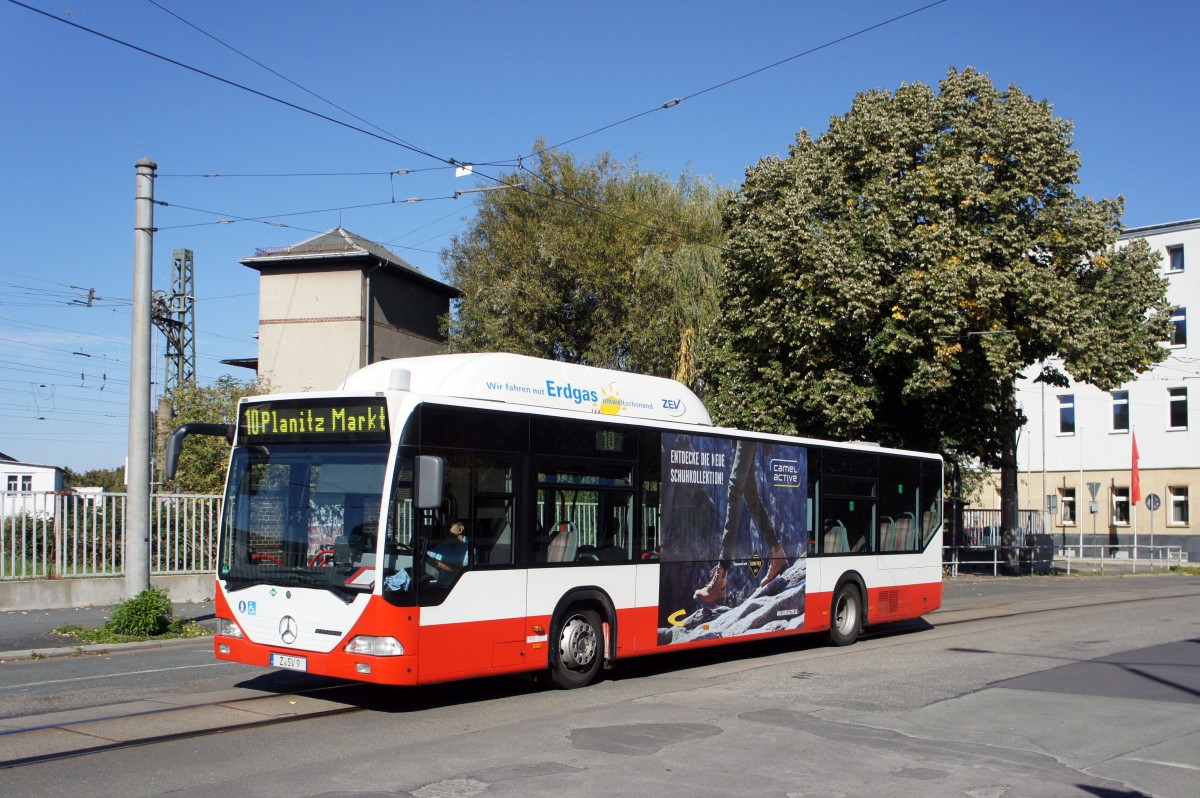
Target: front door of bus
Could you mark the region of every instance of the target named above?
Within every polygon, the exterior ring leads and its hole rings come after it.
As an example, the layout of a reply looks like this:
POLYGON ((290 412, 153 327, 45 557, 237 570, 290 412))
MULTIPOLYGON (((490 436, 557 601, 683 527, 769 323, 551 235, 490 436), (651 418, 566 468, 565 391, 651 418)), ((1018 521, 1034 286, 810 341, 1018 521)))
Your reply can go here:
MULTIPOLYGON (((422 681, 458 678, 520 669, 524 662, 526 606, 526 571, 514 566, 515 483, 518 457, 514 454, 458 450, 440 450, 436 453, 446 459, 446 506, 442 509, 440 526, 448 528, 456 521, 463 524, 468 547, 466 564, 457 572, 439 574, 435 584, 423 583, 420 590, 421 618, 420 676, 422 681)), ((437 540, 430 540, 430 548, 436 548, 437 540)))

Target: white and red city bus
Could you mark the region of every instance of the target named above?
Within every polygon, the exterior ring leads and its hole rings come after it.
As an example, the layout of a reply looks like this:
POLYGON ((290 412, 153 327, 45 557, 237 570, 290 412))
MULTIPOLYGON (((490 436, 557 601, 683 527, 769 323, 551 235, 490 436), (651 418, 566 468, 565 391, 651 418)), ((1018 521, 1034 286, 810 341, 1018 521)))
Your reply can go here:
MULTIPOLYGON (((336 391, 252 397, 239 404, 220 535, 216 588, 217 658, 377 683, 414 685, 506 673, 546 671, 559 687, 585 686, 603 667, 623 658, 771 636, 827 631, 834 644, 852 644, 865 624, 916 618, 940 607, 942 462, 937 455, 715 428, 697 396, 675 381, 507 354, 454 354, 381 361, 356 372, 336 391)), ((216 432, 212 425, 188 425, 176 432, 167 457, 170 469, 187 434, 216 432)))

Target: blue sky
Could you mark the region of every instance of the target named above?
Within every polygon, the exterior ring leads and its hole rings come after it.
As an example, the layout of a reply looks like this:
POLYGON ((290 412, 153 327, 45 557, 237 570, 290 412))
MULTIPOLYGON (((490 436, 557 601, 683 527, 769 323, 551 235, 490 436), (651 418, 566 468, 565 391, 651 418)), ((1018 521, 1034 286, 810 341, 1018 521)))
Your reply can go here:
MULTIPOLYGON (((155 255, 154 288, 169 289, 172 250, 194 250, 200 380, 250 372, 226 368, 220 359, 256 356, 257 274, 237 262, 261 248, 292 244, 338 225, 386 245, 427 273, 441 277, 440 251, 474 212, 470 197, 443 199, 480 183, 410 150, 269 101, 0 0, 0 230, 0 451, 23 461, 84 469, 121 465, 127 445, 135 161, 146 156, 158 162, 155 255), (283 227, 233 219, 277 215, 283 227), (90 288, 100 297, 90 308, 78 303, 90 288)), ((438 3, 282 0, 22 0, 42 11, 364 129, 378 128, 442 158, 478 163, 510 160, 530 152, 535 138, 565 141, 921 8, 930 0, 847 0, 843 2, 438 3), (222 41, 367 122, 357 120, 237 54, 222 41)), ((1001 86, 1014 84, 1074 122, 1084 195, 1127 198, 1126 226, 1200 217, 1193 195, 1200 159, 1195 139, 1200 61, 1191 40, 1200 24, 1200 4, 1178 0, 1140 4, 1103 0, 948 0, 918 13, 570 144, 566 148, 584 160, 604 151, 674 177, 686 169, 736 187, 749 164, 784 152, 802 127, 817 135, 864 90, 940 80, 950 67, 977 66, 1001 86)), ((161 380, 163 339, 155 332, 155 380, 161 380)))

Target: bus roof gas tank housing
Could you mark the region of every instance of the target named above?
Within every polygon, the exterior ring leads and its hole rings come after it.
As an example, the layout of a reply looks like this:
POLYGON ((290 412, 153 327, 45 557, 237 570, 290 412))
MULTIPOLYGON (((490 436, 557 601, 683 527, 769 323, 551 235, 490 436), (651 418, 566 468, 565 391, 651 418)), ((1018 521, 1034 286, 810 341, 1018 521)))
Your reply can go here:
POLYGON ((407 380, 408 390, 415 394, 499 402, 580 413, 675 422, 711 426, 713 422, 703 404, 693 392, 674 380, 505 353, 435 355, 387 360, 368 365, 348 377, 341 390, 359 393, 375 393, 398 388, 407 380), (403 370, 408 376, 392 374, 397 370, 403 370))

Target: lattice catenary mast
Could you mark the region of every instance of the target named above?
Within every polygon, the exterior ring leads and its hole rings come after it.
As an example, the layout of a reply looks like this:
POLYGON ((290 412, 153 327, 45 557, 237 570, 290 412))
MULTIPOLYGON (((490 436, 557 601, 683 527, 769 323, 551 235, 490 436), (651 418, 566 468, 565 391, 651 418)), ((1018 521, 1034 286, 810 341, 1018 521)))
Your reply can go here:
POLYGON ((158 292, 154 296, 153 322, 166 336, 164 395, 168 394, 186 384, 194 384, 196 380, 194 265, 193 251, 186 249, 175 249, 173 253, 173 274, 170 294, 158 292))

